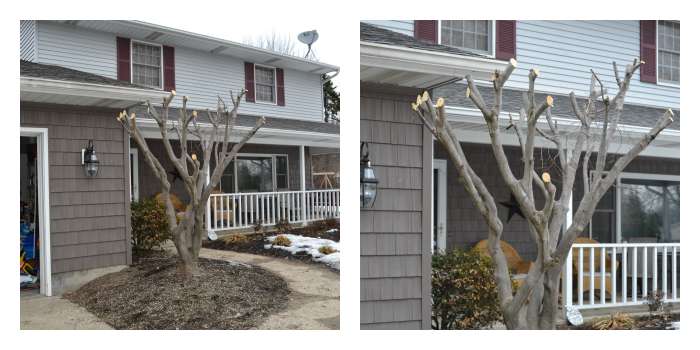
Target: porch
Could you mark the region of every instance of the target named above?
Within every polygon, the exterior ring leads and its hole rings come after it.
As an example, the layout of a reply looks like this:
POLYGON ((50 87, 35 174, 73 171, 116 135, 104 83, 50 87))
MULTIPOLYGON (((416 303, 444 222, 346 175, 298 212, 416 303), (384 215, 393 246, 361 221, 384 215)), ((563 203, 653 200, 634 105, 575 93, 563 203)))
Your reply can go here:
POLYGON ((286 220, 291 224, 305 224, 309 222, 339 217, 340 209, 340 189, 324 189, 322 190, 312 190, 269 192, 233 193, 212 194, 207 204, 207 213, 206 222, 208 231, 225 231, 251 228, 259 224, 263 226, 274 225, 281 220, 286 220))
POLYGON ((575 243, 568 255, 562 277, 562 301, 564 306, 574 307, 580 310, 586 310, 624 307, 627 311, 636 306, 646 305, 648 300, 655 292, 659 294, 664 303, 673 304, 680 304, 680 243, 575 243))

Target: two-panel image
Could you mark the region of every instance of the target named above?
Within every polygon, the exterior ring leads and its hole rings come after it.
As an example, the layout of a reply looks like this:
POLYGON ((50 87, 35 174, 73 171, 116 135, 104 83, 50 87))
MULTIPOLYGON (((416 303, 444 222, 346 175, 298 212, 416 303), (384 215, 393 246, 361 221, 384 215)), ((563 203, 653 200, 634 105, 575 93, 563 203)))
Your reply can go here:
POLYGON ((351 288, 359 289, 359 323, 353 329, 464 330, 489 329, 609 330, 680 329, 680 20, 358 20, 359 43, 345 43, 326 27, 277 26, 217 32, 203 24, 154 23, 129 20, 24 20, 19 21, 20 83, 20 329, 226 329, 340 330, 341 318, 341 258, 360 267, 351 288), (359 173, 341 173, 341 162, 357 165, 356 150, 341 149, 341 128, 359 130, 359 173), (359 91, 341 90, 340 77, 355 70, 340 63, 348 52, 359 57, 359 91), (360 249, 341 249, 340 230, 343 219, 347 237, 360 249), (360 115, 342 115, 341 97, 345 108, 352 101, 360 115))

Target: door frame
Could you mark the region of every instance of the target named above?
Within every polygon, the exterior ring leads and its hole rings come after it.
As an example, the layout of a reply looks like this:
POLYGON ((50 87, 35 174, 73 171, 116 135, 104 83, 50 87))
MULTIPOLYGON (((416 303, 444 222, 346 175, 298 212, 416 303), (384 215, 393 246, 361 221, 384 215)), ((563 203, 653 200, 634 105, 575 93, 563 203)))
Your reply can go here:
MULTIPOLYGON (((437 209, 438 210, 431 210, 431 228, 434 229, 436 221, 438 229, 437 238, 437 245, 439 253, 444 253, 446 250, 446 207, 447 202, 446 197, 447 164, 447 160, 443 159, 433 159, 433 169, 431 179, 431 205, 434 205, 435 201, 435 197, 437 194, 437 209), (435 170, 438 172, 438 184, 437 193, 436 195, 433 190, 435 187, 434 182, 435 170), (437 218, 434 217, 436 211, 437 211, 437 218)), ((435 253, 434 250, 435 244, 432 229, 431 231, 431 253, 435 253)))
POLYGON ((37 138, 37 180, 38 204, 40 239, 40 294, 47 296, 52 296, 51 265, 50 233, 49 176, 48 128, 20 127, 20 136, 37 138))

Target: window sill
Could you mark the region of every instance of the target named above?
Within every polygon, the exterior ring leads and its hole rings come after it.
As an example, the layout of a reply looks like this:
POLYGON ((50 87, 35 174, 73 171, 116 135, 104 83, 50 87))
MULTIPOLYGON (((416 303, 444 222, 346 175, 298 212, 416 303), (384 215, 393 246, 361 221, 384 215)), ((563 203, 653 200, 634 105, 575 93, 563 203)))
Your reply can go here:
POLYGON ((680 83, 678 83, 659 81, 657 78, 657 85, 662 86, 677 88, 680 88, 680 83))

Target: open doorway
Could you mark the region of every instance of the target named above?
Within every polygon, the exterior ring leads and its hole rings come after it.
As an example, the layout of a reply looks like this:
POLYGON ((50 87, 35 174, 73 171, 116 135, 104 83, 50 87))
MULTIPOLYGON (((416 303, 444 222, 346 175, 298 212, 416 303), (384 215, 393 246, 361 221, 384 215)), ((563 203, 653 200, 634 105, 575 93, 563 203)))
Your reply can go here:
POLYGON ((47 130, 36 128, 21 128, 20 143, 20 243, 19 251, 20 261, 20 291, 29 293, 33 292, 51 296, 50 266, 49 235, 48 210, 48 163, 47 130))

